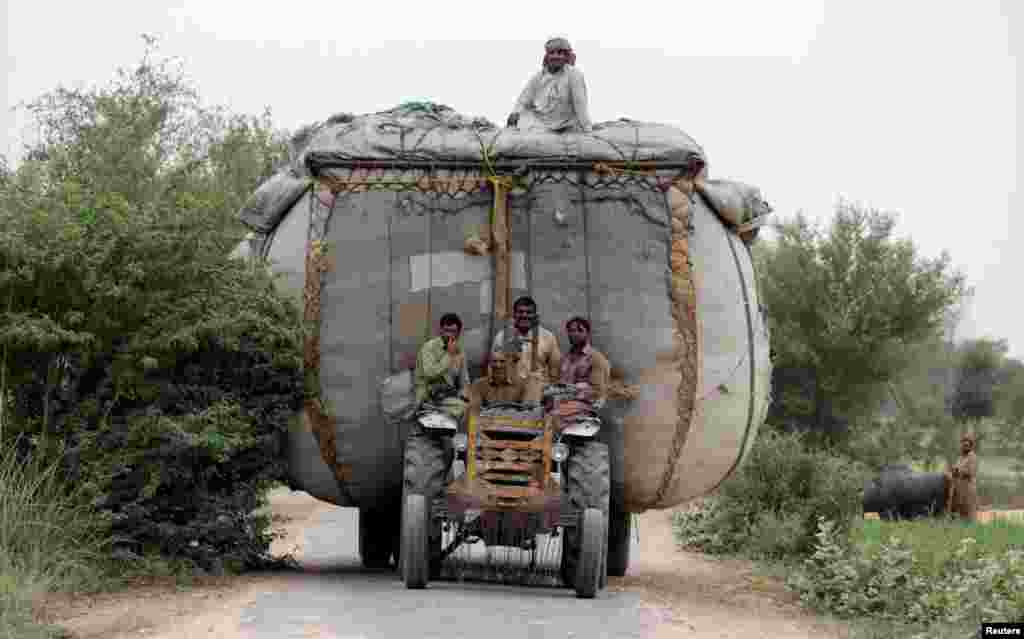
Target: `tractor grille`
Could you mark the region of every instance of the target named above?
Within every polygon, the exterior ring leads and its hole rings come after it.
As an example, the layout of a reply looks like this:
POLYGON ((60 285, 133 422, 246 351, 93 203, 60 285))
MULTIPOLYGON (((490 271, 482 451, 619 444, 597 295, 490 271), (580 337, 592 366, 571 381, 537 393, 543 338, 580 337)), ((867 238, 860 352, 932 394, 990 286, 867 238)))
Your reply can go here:
POLYGON ((541 448, 521 448, 515 445, 529 444, 533 443, 506 439, 496 439, 483 435, 477 450, 477 460, 480 477, 492 483, 503 485, 526 486, 531 479, 541 477, 543 454, 541 448))
POLYGON ((475 451, 476 453, 477 477, 497 486, 514 487, 528 487, 532 482, 544 484, 544 419, 525 419, 519 415, 489 415, 479 418, 475 451))

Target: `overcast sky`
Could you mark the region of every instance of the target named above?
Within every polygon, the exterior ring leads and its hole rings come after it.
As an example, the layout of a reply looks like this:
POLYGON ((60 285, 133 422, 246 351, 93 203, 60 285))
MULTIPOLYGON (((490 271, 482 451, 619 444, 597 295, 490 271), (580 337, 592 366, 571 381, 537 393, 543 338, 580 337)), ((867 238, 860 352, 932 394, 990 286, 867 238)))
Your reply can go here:
MULTIPOLYGON (((108 82, 118 66, 131 66, 142 56, 141 32, 159 36, 162 53, 180 57, 205 102, 256 115, 269 105, 278 126, 291 130, 339 111, 362 113, 389 108, 406 99, 430 99, 502 123, 524 83, 539 66, 543 40, 555 33, 569 36, 587 80, 592 114, 596 122, 624 117, 675 124, 693 136, 707 151, 712 176, 758 184, 781 217, 801 210, 824 222, 840 196, 899 214, 898 234, 910 237, 928 257, 947 249, 977 290, 960 335, 1008 338, 1013 356, 1024 357, 1024 246, 1024 194, 1017 188, 1022 141, 1017 58, 1024 47, 1024 9, 1015 0, 909 1, 720 0, 706 3, 622 4, 531 2, 233 2, 207 0, 59 3, 6 0, 8 38, 3 102, 9 107, 62 85, 84 87, 108 82)), ((24 116, 5 108, 0 115, 0 152, 13 159, 31 131, 24 116)))

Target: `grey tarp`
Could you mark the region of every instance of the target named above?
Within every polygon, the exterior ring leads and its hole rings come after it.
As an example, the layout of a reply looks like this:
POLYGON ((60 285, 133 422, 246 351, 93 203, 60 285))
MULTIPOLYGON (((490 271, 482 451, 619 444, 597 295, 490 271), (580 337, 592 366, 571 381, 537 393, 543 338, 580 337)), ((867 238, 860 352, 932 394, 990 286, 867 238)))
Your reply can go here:
POLYGON ((291 162, 257 190, 239 213, 242 223, 261 233, 270 233, 308 187, 309 172, 305 161, 311 156, 344 160, 434 160, 483 162, 514 158, 572 158, 597 161, 703 161, 703 151, 690 136, 677 128, 662 124, 638 122, 626 119, 602 123, 590 134, 558 134, 496 127, 484 118, 469 118, 445 106, 426 103, 403 105, 383 112, 361 115, 342 114, 331 117, 326 122, 305 127, 292 139, 290 147, 291 162))
POLYGON ((703 151, 689 135, 675 127, 626 119, 596 124, 593 133, 555 133, 498 127, 483 118, 468 118, 441 104, 415 108, 401 106, 387 111, 355 117, 344 117, 315 128, 303 153, 331 153, 339 158, 378 159, 406 158, 482 161, 486 156, 491 159, 510 158, 572 157, 601 161, 686 160, 694 155, 703 157, 703 151))
MULTIPOLYGON (((337 160, 390 160, 491 162, 512 159, 567 158, 597 162, 646 161, 706 163, 703 150, 693 139, 679 128, 664 124, 637 121, 626 118, 596 124, 592 133, 555 133, 498 127, 484 118, 470 118, 442 105, 416 103, 377 113, 357 116, 345 114, 328 119, 326 123, 305 127, 291 142, 292 161, 257 190, 239 213, 242 223, 261 233, 270 233, 309 186, 307 161, 311 156, 318 162, 337 160)), ((771 210, 756 188, 737 182, 707 179, 698 185, 713 210, 733 227, 764 216, 771 210)))
POLYGON ((704 180, 696 182, 696 187, 707 200, 715 212, 732 226, 737 227, 770 213, 771 208, 764 199, 758 188, 739 182, 720 180, 704 180))
MULTIPOLYGON (((287 453, 294 484, 320 498, 353 506, 397 501, 402 488, 402 443, 409 427, 410 367, 424 338, 435 333, 440 314, 456 311, 464 321, 464 340, 473 379, 483 374, 483 360, 500 325, 494 318, 493 257, 466 254, 464 241, 487 228, 494 195, 485 189, 455 197, 420 191, 345 192, 335 198, 305 192, 291 207, 267 241, 265 252, 295 295, 302 295, 307 238, 318 233, 331 247, 334 264, 323 276, 320 297, 320 390, 334 420, 336 460, 352 468, 343 499, 308 427, 292 429, 287 453)), ((628 386, 638 384, 637 400, 610 400, 603 411, 607 437, 621 437, 628 420, 650 429, 636 436, 654 442, 657 451, 636 450, 632 465, 663 469, 677 421, 674 402, 680 375, 661 377, 661 362, 674 353, 676 324, 670 300, 672 227, 666 196, 651 180, 618 182, 615 189, 597 186, 598 175, 547 169, 528 174, 529 188, 509 194, 510 283, 513 298, 528 293, 537 300, 543 326, 556 333, 565 350, 564 322, 577 313, 591 319, 595 343, 628 386)), ((696 282, 703 387, 698 388, 701 420, 695 420, 682 449, 676 481, 659 508, 705 492, 729 474, 749 447, 766 410, 769 367, 766 329, 760 316, 749 251, 710 209, 706 198, 692 197, 690 248, 696 282)), ((437 107, 386 114, 336 118, 306 131, 308 143, 296 143, 291 170, 304 177, 305 156, 314 151, 381 159, 406 148, 404 158, 481 159, 479 139, 498 153, 560 159, 571 144, 593 143, 591 159, 676 159, 701 150, 688 136, 671 126, 616 122, 590 136, 503 131, 437 107)), ((613 461, 613 481, 626 484, 631 509, 642 508, 662 473, 629 474, 624 458, 613 461)), ((397 169, 403 179, 416 178, 422 171, 397 169)), ((330 174, 348 178, 354 171, 336 167, 330 174)))
POLYGON ((282 218, 310 187, 311 183, 307 177, 298 175, 292 167, 287 167, 276 174, 258 188, 245 204, 239 214, 240 220, 249 227, 261 233, 268 233, 274 230, 282 218))

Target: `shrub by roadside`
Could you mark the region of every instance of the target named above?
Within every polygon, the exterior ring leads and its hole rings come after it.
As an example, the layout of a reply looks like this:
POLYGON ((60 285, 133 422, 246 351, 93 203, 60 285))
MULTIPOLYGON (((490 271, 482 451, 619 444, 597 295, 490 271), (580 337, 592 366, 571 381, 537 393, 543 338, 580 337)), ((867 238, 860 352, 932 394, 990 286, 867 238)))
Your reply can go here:
POLYGON ((75 429, 77 466, 73 468, 94 506, 109 514, 115 556, 133 561, 147 555, 183 560, 214 574, 268 566, 269 521, 265 516, 254 514, 268 485, 283 478, 286 470, 282 446, 286 429, 299 410, 303 393, 301 376, 297 368, 274 365, 269 354, 254 339, 242 338, 235 353, 209 342, 197 353, 180 355, 173 366, 147 373, 145 383, 158 397, 125 403, 103 424, 95 413, 81 415, 81 427, 75 429))
POLYGON ((861 509, 861 490, 868 471, 861 464, 808 447, 800 434, 769 431, 761 434, 742 467, 720 487, 716 495, 705 500, 702 508, 676 514, 673 526, 683 546, 711 554, 740 554, 748 556, 779 559, 795 556, 807 556, 813 552, 819 515, 840 523, 840 530, 846 530, 861 509))
POLYGON ((860 516, 862 483, 870 471, 866 466, 806 446, 800 435, 768 432, 761 435, 745 465, 714 494, 674 517, 675 535, 682 546, 711 554, 730 554, 781 562, 788 586, 812 609, 854 622, 860 636, 874 638, 900 636, 948 639, 970 636, 982 620, 1024 620, 1024 526, 1005 521, 978 526, 944 519, 903 522, 864 521, 860 516))
POLYGON ((974 536, 963 536, 953 551, 937 563, 926 559, 917 547, 931 535, 934 526, 963 526, 962 524, 923 521, 910 524, 917 529, 904 528, 910 538, 892 536, 872 550, 859 543, 846 543, 834 525, 822 518, 819 522, 815 552, 789 577, 788 586, 799 594, 802 602, 812 608, 848 619, 870 618, 925 633, 935 629, 969 632, 976 629, 982 621, 1024 621, 1024 550, 1013 544, 995 552, 980 545, 974 536))

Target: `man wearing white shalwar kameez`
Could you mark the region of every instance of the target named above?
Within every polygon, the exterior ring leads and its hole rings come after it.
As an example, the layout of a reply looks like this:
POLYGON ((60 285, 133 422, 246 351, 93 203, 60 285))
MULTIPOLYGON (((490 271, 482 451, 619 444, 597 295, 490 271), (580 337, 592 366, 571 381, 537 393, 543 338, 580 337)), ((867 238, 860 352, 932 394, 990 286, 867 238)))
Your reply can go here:
POLYGON ((522 128, 526 130, 541 130, 558 133, 569 132, 592 132, 592 123, 590 119, 586 86, 582 72, 575 68, 575 56, 568 41, 563 38, 553 38, 546 43, 542 70, 531 78, 519 97, 507 123, 509 127, 519 128, 520 116, 527 115, 522 128))

